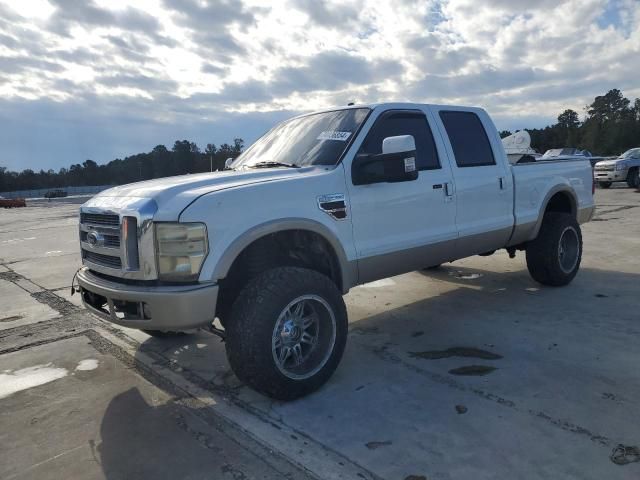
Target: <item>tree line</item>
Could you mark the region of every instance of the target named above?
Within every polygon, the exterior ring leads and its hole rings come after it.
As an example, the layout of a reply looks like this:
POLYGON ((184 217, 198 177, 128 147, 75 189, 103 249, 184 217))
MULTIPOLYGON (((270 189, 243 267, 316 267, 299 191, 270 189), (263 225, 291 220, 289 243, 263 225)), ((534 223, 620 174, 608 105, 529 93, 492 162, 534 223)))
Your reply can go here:
MULTIPOLYGON (((170 151, 163 145, 155 146, 151 152, 137 154, 121 159, 115 159, 101 166, 91 159, 57 171, 51 170, 35 172, 29 168, 21 172, 9 171, 0 165, 0 192, 6 191, 77 186, 123 184, 154 178, 224 169, 225 160, 230 157, 235 158, 243 151, 244 141, 237 137, 232 144, 223 144, 218 147, 208 143, 203 151, 194 143, 187 140, 176 141, 170 151)), ((612 89, 604 95, 595 97, 594 101, 585 107, 585 115, 583 121, 577 112, 571 109, 564 110, 557 118, 557 123, 538 129, 528 129, 532 140, 531 146, 541 153, 551 148, 574 147, 589 151, 595 155, 617 155, 630 148, 640 147, 640 98, 632 102, 617 89, 612 89)), ((501 131, 501 138, 510 135, 511 131, 501 131)))
MULTIPOLYGON (((631 148, 640 147, 640 99, 636 98, 633 103, 623 95, 619 89, 611 89, 604 95, 595 97, 594 101, 585 107, 585 118, 581 121, 578 113, 571 109, 564 110, 557 118, 557 123, 540 129, 527 129, 531 137, 531 147, 542 153, 551 148, 572 147, 590 151, 594 155, 618 155, 631 148)), ((511 131, 503 131, 499 133, 503 137, 510 135, 511 131)))
POLYGON ((185 140, 176 141, 170 151, 165 145, 157 145, 149 152, 132 155, 122 159, 118 158, 100 166, 94 161, 89 159, 80 164, 74 164, 67 168, 62 168, 57 172, 51 169, 37 172, 27 168, 21 172, 10 171, 0 165, 0 192, 35 189, 62 188, 70 186, 117 185, 150 179, 190 173, 207 172, 211 170, 223 170, 226 158, 235 158, 243 151, 244 141, 237 137, 232 144, 225 143, 219 146, 208 144, 202 152, 196 143, 185 140))

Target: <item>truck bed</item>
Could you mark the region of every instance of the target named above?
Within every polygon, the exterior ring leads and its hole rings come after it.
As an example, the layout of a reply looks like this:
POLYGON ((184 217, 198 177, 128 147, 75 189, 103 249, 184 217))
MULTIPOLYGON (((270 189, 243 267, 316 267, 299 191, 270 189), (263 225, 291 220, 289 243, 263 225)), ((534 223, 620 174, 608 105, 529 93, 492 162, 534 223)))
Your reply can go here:
POLYGON ((594 205, 593 194, 593 175, 589 160, 585 158, 572 160, 547 160, 511 165, 511 170, 515 187, 513 209, 514 213, 515 225, 511 240, 508 244, 515 245, 533 239, 537 234, 542 217, 541 209, 546 205, 548 200, 557 194, 563 195, 571 202, 579 223, 583 223, 589 221, 593 213, 594 205))

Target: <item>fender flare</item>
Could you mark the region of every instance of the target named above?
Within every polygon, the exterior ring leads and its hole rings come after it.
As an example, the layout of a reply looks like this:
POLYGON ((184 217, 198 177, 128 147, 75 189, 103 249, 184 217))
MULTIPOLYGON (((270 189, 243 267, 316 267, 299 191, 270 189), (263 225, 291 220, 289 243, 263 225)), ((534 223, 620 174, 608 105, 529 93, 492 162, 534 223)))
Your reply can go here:
POLYGON ((577 196, 573 188, 566 184, 561 184, 555 186, 549 190, 541 204, 541 207, 538 215, 538 219, 534 227, 531 238, 533 239, 537 237, 543 221, 545 212, 552 197, 558 193, 564 193, 568 196, 571 206, 571 214, 577 219, 577 196))
POLYGON ((343 293, 347 293, 350 287, 355 284, 357 277, 357 263, 348 261, 346 254, 337 236, 328 227, 317 221, 304 218, 285 218, 268 221, 253 227, 241 234, 229 245, 221 256, 214 268, 211 280, 217 281, 226 277, 234 262, 245 248, 260 238, 273 233, 290 230, 306 230, 318 234, 328 242, 337 258, 343 293))

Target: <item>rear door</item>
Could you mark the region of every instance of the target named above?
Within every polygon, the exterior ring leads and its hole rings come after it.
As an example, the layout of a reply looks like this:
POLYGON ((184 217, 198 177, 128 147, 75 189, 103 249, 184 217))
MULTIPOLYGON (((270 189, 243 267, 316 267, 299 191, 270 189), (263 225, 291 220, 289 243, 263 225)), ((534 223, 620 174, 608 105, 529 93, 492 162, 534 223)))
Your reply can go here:
POLYGON ((499 139, 491 121, 486 113, 479 109, 470 110, 452 107, 434 107, 434 113, 449 155, 455 186, 456 208, 456 222, 458 237, 456 256, 460 258, 504 247, 511 235, 513 226, 513 182, 511 173, 498 144, 499 139))
POLYGON ((394 183, 377 183, 366 185, 354 185, 349 171, 347 179, 354 237, 358 258, 359 278, 361 282, 382 278, 443 262, 451 247, 451 243, 457 236, 455 221, 455 202, 451 196, 447 196, 445 185, 452 182, 451 172, 442 141, 438 135, 434 136, 425 111, 413 110, 387 110, 379 115, 358 148, 357 154, 381 154, 383 138, 400 135, 413 135, 416 146, 416 164, 419 174, 417 180, 394 183))

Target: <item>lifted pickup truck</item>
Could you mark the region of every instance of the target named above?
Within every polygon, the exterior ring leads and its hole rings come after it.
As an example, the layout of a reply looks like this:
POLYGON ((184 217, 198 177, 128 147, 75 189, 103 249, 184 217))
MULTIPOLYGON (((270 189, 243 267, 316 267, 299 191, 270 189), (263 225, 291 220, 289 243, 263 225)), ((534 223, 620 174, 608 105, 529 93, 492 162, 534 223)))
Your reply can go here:
POLYGON ((216 317, 225 329, 213 329, 226 337, 227 358, 236 375, 253 388, 277 399, 293 399, 314 391, 330 378, 341 358, 347 338, 347 314, 342 295, 358 284, 505 248, 512 255, 524 249, 530 275, 543 285, 568 285, 579 269, 582 251, 581 223, 590 220, 594 210, 592 173, 588 160, 509 165, 499 135, 488 114, 480 108, 395 103, 341 108, 299 116, 275 126, 233 162, 228 171, 166 178, 112 188, 95 196, 81 207, 79 228, 83 265, 76 278, 87 309, 114 323, 160 335, 211 325, 216 317))

